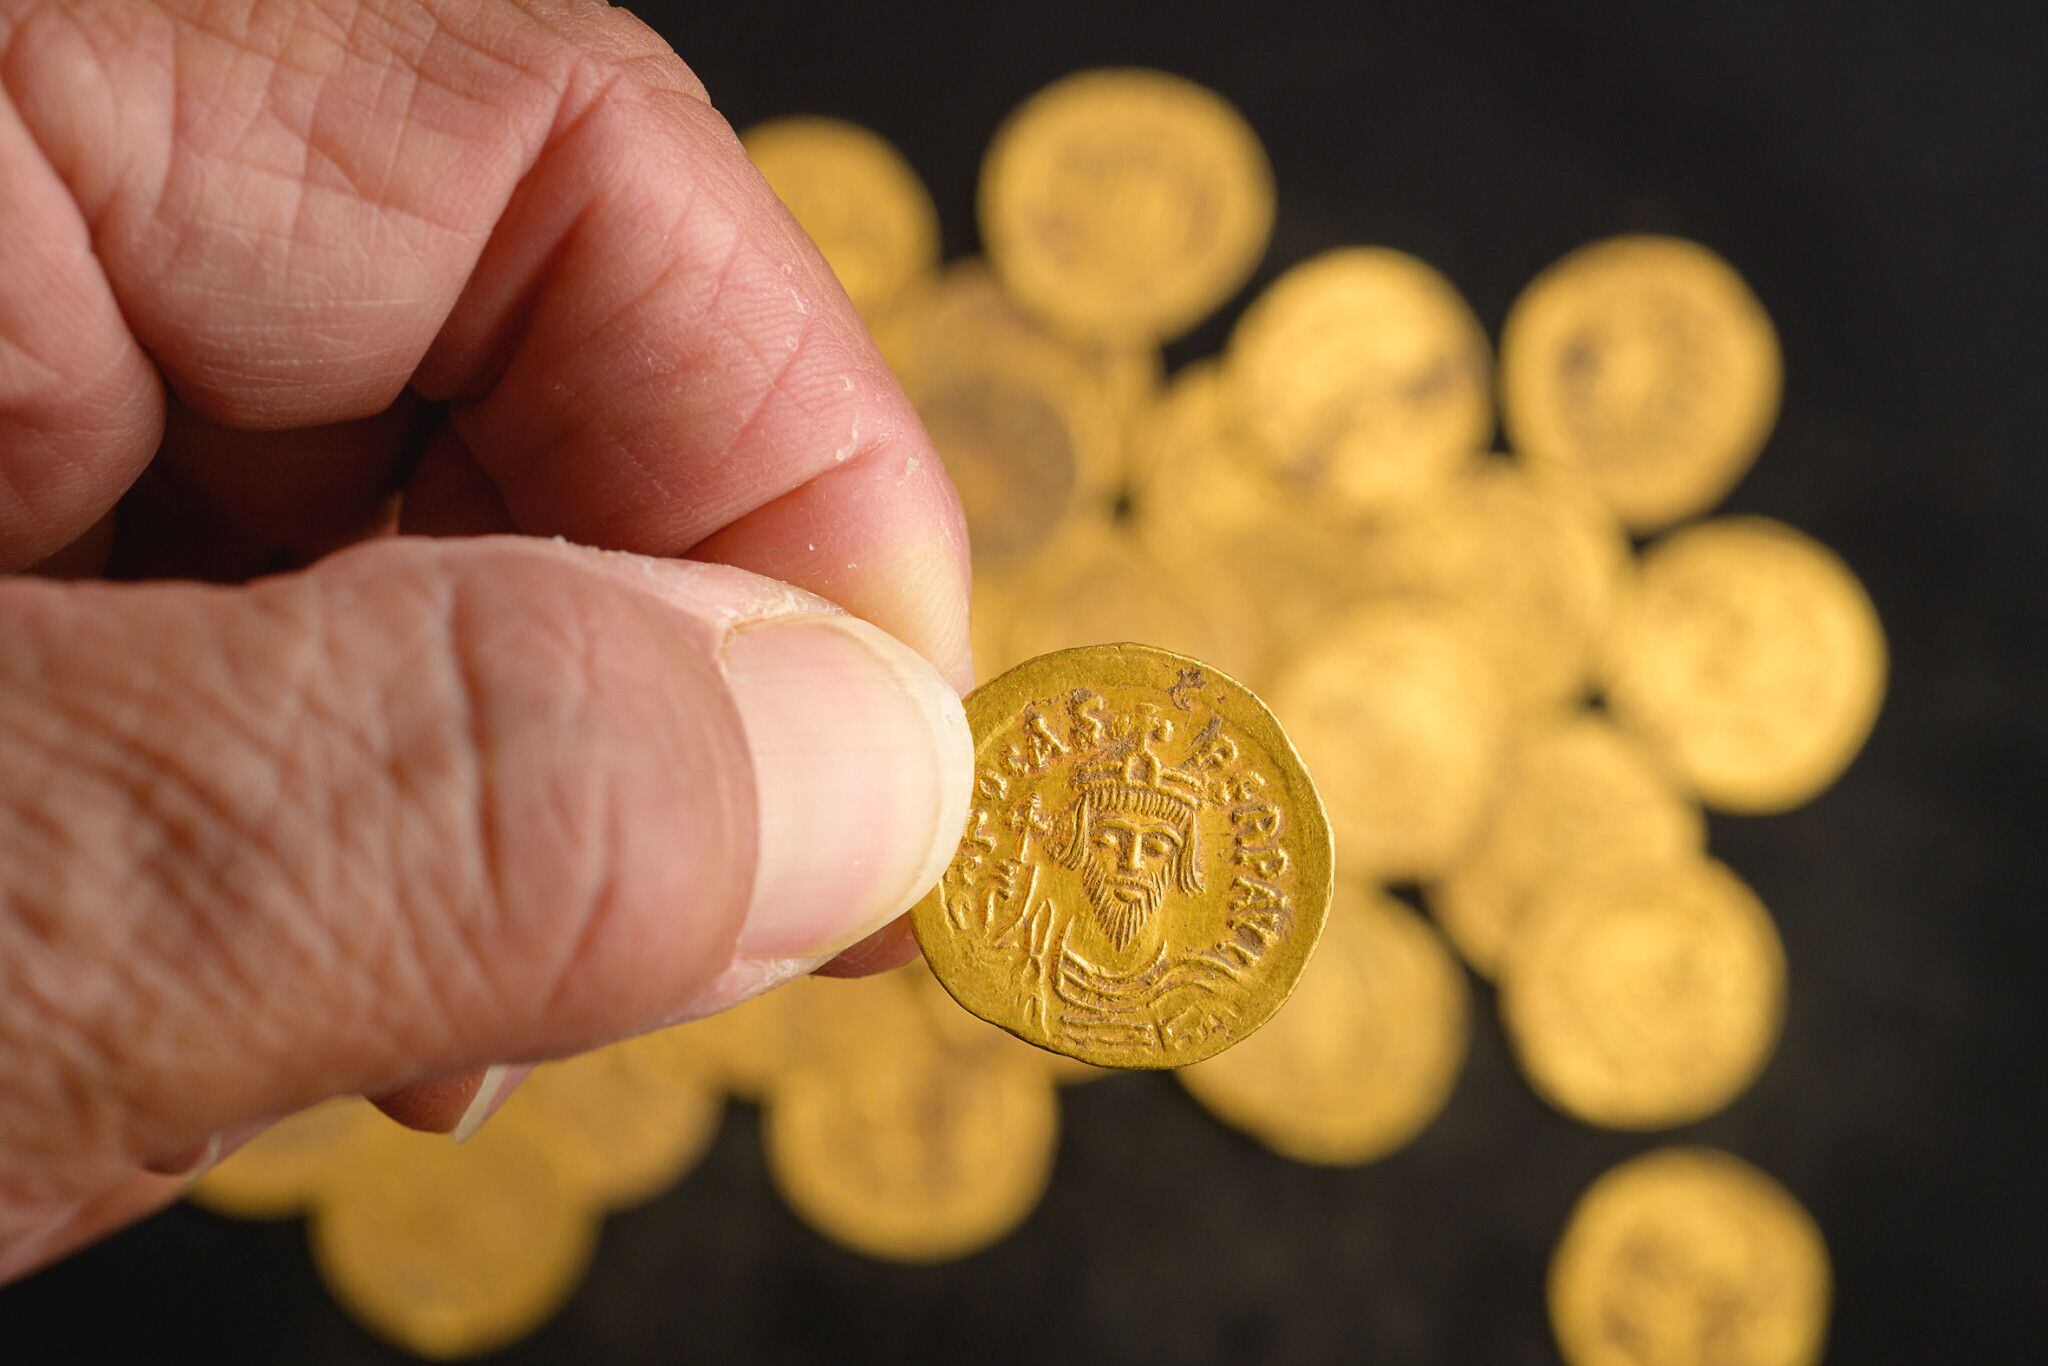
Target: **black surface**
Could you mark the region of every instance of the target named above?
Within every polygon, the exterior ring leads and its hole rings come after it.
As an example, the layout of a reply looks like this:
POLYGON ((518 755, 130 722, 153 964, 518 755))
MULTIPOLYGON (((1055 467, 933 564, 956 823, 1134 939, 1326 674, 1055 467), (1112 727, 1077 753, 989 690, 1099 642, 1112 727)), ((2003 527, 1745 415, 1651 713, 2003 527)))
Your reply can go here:
MULTIPOLYGON (((980 152, 1003 113, 1049 78, 1094 63, 1159 65, 1218 87, 1248 114, 1271 150, 1280 189, 1279 233, 1260 280, 1331 244, 1372 241, 1415 251, 1454 279, 1494 330, 1520 284, 1573 245, 1624 229, 1670 231, 1709 242, 1747 274, 1779 325, 1789 367, 1784 417, 1763 460, 1729 505, 1787 519, 1840 550, 1870 585, 1894 649, 1894 688, 1868 751, 1840 786, 1808 809, 1772 819, 1715 821, 1712 846, 1756 887, 1780 920, 1793 970, 1789 1028, 1762 1084, 1723 1115, 1676 1136, 1727 1146, 1779 1176, 1820 1219, 1839 1277, 1832 1357, 1849 1362, 2045 1360, 2041 1163, 2027 1109, 2042 1090, 2042 760, 2048 748, 2042 440, 2042 166, 2048 123, 2032 91, 2048 41, 2040 10, 1894 3, 1358 4, 1280 13, 953 1, 909 13, 807 3, 640 6, 695 66, 734 123, 810 110, 871 124, 902 147, 938 196, 951 255, 973 248, 972 191, 980 152)), ((1163 1077, 1070 1091, 1051 1194, 1020 1233, 977 1258, 926 1270, 869 1264, 810 1235, 769 1190, 752 1115, 736 1111, 708 1162, 664 1200, 609 1224, 594 1272, 566 1313, 509 1357, 528 1362, 855 1359, 1548 1361, 1542 1271, 1562 1216, 1588 1180, 1649 1141, 1593 1132, 1551 1116, 1515 1079, 1482 996, 1476 1049, 1448 1114, 1408 1152, 1362 1171, 1316 1172, 1267 1155, 1205 1117, 1163 1077)), ((147 1360, 342 1362, 387 1358, 331 1305, 308 1266, 298 1225, 235 1225, 180 1209, 0 1295, 0 1361, 110 1351, 147 1360)), ((1229 313, 1173 355, 1215 350, 1229 313)))

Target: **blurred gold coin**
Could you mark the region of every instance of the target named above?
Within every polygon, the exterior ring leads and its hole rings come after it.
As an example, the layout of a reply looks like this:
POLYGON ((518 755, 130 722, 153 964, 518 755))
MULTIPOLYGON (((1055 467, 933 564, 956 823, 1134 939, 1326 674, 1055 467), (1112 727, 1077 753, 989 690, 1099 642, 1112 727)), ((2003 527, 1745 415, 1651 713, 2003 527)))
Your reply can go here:
POLYGON ((1706 1148, 1661 1148, 1626 1162, 1597 1179, 1575 1206, 1551 1261, 1548 1286, 1549 1313, 1560 1351, 1569 1366, 1792 1366, 1819 1361, 1825 1344, 1833 1282, 1825 1243, 1810 1214, 1774 1180, 1738 1158, 1706 1148))
POLYGON ((1008 578, 1017 575, 1051 541, 1067 516, 1106 511, 1123 478, 1123 441, 1135 416, 1121 409, 1142 385, 1111 362, 1058 339, 1020 319, 976 263, 950 268, 937 286, 903 308, 881 336, 884 353, 897 370, 959 493, 970 534, 976 575, 1008 578))
POLYGON ((1435 932, 1408 909, 1375 890, 1347 887, 1340 892, 1316 956, 1288 1004, 1266 1027, 1231 1050, 1175 1074, 1205 1109, 1278 1153, 1302 1162, 1342 1165, 1367 1163, 1402 1147, 1430 1123, 1449 1099, 1469 1040, 1468 994, 1462 972, 1435 932))
POLYGON ((817 1061, 834 1061, 865 1036, 904 1037, 923 1027, 904 988, 887 974, 854 979, 829 979, 808 975, 798 977, 727 1010, 679 1027, 678 1044, 700 1060, 711 1078, 733 1097, 761 1104, 788 1073, 817 1061))
POLYGON ((490 1126, 526 1129, 549 1154, 572 1187, 597 1204, 615 1208, 643 1201, 672 1185, 701 1157, 718 1131, 724 1099, 712 1086, 705 1062, 691 1054, 679 1030, 671 1029, 620 1042, 585 1055, 537 1067, 490 1121, 490 1126))
POLYGON ((993 674, 1030 658, 1064 648, 1139 640, 1236 671, 1260 659, 1264 644, 1252 606, 1239 598, 1225 566, 1177 564, 1151 554, 1130 536, 1105 523, 1077 523, 1039 562, 1034 580, 1017 594, 1007 637, 982 664, 993 674))
POLYGON ((1501 389, 1505 421, 1516 449, 1534 462, 1563 466, 1585 477, 1636 531, 1654 531, 1718 503, 1753 463, 1776 419, 1782 382, 1780 351, 1769 317, 1739 275, 1721 258, 1698 244, 1669 237, 1625 236, 1585 245, 1547 269, 1528 286, 1509 311, 1502 338, 1501 389))
POLYGON ((1129 514, 1136 533, 1154 552, 1176 558, 1195 559, 1215 552, 1218 546, 1248 529, 1272 527, 1297 520, 1282 488, 1227 423, 1221 368, 1214 360, 1194 362, 1175 374, 1162 395, 1138 425, 1131 444, 1129 514))
POLYGON ((1508 713, 1494 667, 1474 642, 1441 613, 1423 605, 1393 601, 1367 604, 1309 646, 1273 686, 1274 708, 1284 716, 1324 795, 1346 875, 1374 882, 1438 877, 1468 845, 1499 789, 1508 713))
POLYGON ((823 1234, 865 1255, 897 1261, 928 1262, 962 1256, 998 1239, 1026 1218, 1044 1191, 1055 1148, 1059 1109, 1047 1070, 1012 1053, 957 1053, 926 1038, 906 1046, 867 1049, 858 1067, 800 1067, 776 1090, 764 1114, 764 1139, 771 1174, 792 1210, 823 1234))
POLYGON ((1331 836, 1314 786, 1272 713, 1246 688, 1206 664, 1148 646, 1121 643, 1066 650, 1032 659, 969 694, 965 707, 976 745, 976 779, 966 832, 944 879, 910 914, 917 939, 936 978, 969 1011, 1040 1047, 1100 1065, 1169 1067, 1211 1056, 1258 1028, 1280 1007, 1309 958, 1326 914, 1331 888, 1331 836))
POLYGON ((1429 891, 1429 907, 1467 961, 1483 976, 1494 977, 1521 924, 1529 901, 1555 880, 1586 870, 1633 863, 1665 865, 1700 855, 1705 843, 1704 820, 1642 744, 1598 715, 1582 713, 1560 716, 1522 732, 1510 746, 1501 799, 1482 826, 1476 840, 1429 891))
POLYGON ((1215 93, 1178 77, 1146 70, 1096 70, 1064 77, 1020 106, 997 134, 983 165, 979 201, 982 234, 1003 284, 1027 309, 1076 336, 1127 344, 1150 343, 1180 335, 1218 307, 1245 282, 1265 250, 1274 214, 1271 171, 1257 137, 1236 110, 1215 93))
POLYGON ((588 1266, 598 1231, 597 1210, 530 1133, 492 1123, 462 1146, 443 1136, 417 1134, 391 1125, 351 1156, 344 1178, 322 1197, 308 1231, 314 1261, 336 1300, 378 1334, 422 1357, 444 1359, 481 1353, 512 1342, 537 1328, 569 1298, 588 1266))
POLYGON ((364 1099, 345 1098, 325 1102, 277 1122, 203 1175, 188 1194, 189 1199, 213 1212, 245 1219, 281 1218, 304 1212, 316 1200, 323 1185, 347 1151, 372 1130, 389 1124, 364 1099))
POLYGON ((1383 248, 1345 248, 1324 253, 1288 270, 1249 306, 1231 336, 1224 366, 1231 411, 1246 437, 1284 483, 1302 495, 1357 512, 1382 513, 1410 506, 1442 486, 1484 450, 1492 430, 1488 346, 1476 317, 1448 281, 1414 257, 1383 248))
POLYGON ((1701 859, 1660 866, 1637 865, 1559 876, 1534 895, 1501 966, 1499 1005, 1511 1044, 1532 1087, 1554 1107, 1588 1123, 1620 1129, 1654 1129, 1692 1122, 1726 1106, 1752 1084, 1776 1045, 1782 1023, 1786 968, 1777 931, 1760 901, 1734 874, 1717 862, 1701 859))
POLYGON ((1645 736, 1710 807, 1749 813, 1780 812, 1812 798, 1833 782, 1859 751, 1877 715, 1885 686, 1886 648, 1875 609, 1854 574, 1825 547, 1784 525, 1754 516, 1717 519, 1678 531, 1650 548, 1616 625, 1607 667, 1607 697, 1616 717, 1645 736))
POLYGON ((1629 565, 1631 550, 1623 527, 1590 490, 1568 476, 1524 469, 1507 460, 1487 459, 1380 534, 1372 552, 1382 587, 1427 596, 1467 622, 1475 639, 1495 659, 1509 703, 1524 713, 1541 710, 1585 695, 1629 565))
POLYGON ((836 119, 809 116, 781 118, 754 126, 741 137, 746 150, 765 179, 820 250, 861 315, 874 321, 936 267, 939 253, 938 219, 932 200, 914 170, 888 142, 867 129, 836 119))

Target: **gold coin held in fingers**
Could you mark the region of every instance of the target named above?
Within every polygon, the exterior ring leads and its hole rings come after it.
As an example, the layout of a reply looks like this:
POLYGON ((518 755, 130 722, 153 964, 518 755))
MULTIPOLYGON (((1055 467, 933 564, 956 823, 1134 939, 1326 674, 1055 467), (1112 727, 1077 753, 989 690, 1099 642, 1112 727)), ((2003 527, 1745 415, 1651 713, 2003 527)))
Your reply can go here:
POLYGON ((1329 501, 1353 513, 1385 514, 1414 504, 1441 487, 1485 449, 1493 427, 1488 342, 1477 319, 1450 283, 1421 261, 1387 248, 1344 248, 1325 253, 1290 269, 1251 303, 1233 331, 1224 363, 1232 420, 1279 480, 1299 495, 1329 501))
POLYGON ((1272 713, 1243 686, 1205 663, 1148 646, 1120 643, 1060 651, 1028 661, 971 693, 965 703, 976 746, 975 788, 964 838, 941 883, 912 910, 912 927, 936 978, 961 1005, 1033 1044, 1089 1062, 1122 1067, 1172 1067, 1212 1056, 1264 1024, 1290 993, 1321 933, 1332 889, 1332 838, 1314 785, 1272 713))
POLYGON ((1755 895, 1726 867, 1702 858, 1674 865, 1634 865, 1556 878, 1533 899, 1503 964, 1498 1005, 1513 1049, 1532 1087, 1553 1106, 1588 1123, 1619 1129, 1655 1129, 1687 1123, 1722 1109, 1752 1083, 1776 1046, 1782 1023, 1786 967, 1776 928, 1755 895))
POLYGON ((1675 238, 1629 235, 1583 246, 1540 274, 1513 304, 1502 333, 1501 389, 1504 420, 1515 449, 1534 462, 1562 466, 1587 479, 1636 531, 1654 531, 1717 503, 1751 466, 1776 420, 1782 380, 1778 339, 1761 305, 1734 269, 1705 247, 1675 238))
POLYGON ((1553 1255, 1548 1280, 1548 1310, 1558 1345, 1568 1366, 1803 1366, 1819 1360, 1826 1341, 1832 1278, 1826 1246, 1811 1216, 1776 1181, 1732 1155, 1705 1148, 1662 1148, 1630 1160, 1602 1175, 1580 1198, 1553 1255))
POLYGON ((819 249, 861 315, 873 323, 936 268, 939 250, 938 218, 931 198, 913 169, 889 143, 863 127, 831 118, 801 116, 776 119, 750 128, 742 136, 743 146, 765 179, 819 249))
POLYGON ((1190 328, 1234 293, 1253 271, 1268 241, 1274 210, 1270 167, 1255 135, 1239 113, 1215 93, 1181 78, 1147 70, 1098 70, 1067 76, 1026 101, 999 131, 983 165, 979 202, 982 235, 1006 288, 1029 310, 1076 337, 1130 345, 1171 339, 1190 328))
POLYGON ((1659 541, 1644 555, 1633 593, 1626 595, 1608 650, 1606 692, 1616 718, 1645 737, 1706 804, 1723 810, 1761 814, 1782 811, 1812 798, 1832 783, 1856 756, 1877 716, 1885 687, 1886 649, 1877 613, 1856 577, 1832 552, 1797 531, 1761 517, 1731 517, 1696 524, 1659 541))
POLYGON ((1184 1087, 1211 1113, 1284 1156, 1306 1162, 1347 1166, 1375 1160, 1413 1140, 1448 1101, 1470 1037, 1465 977, 1437 934, 1410 910, 1380 892, 1348 885, 1341 888, 1315 957, 1287 1005, 1264 1029, 1231 1050, 1176 1072, 1184 1087))

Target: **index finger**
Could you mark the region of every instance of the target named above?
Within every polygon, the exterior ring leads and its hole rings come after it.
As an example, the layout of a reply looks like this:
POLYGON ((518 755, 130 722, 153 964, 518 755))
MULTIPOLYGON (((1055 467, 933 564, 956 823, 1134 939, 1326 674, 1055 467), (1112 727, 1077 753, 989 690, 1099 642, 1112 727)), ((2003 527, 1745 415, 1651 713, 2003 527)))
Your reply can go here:
MULTIPOLYGON (((921 426, 823 261, 778 203, 682 61, 631 15, 598 5, 458 3, 128 7, 118 23, 90 23, 77 10, 0 2, 0 32, 13 99, 43 163, 65 187, 113 303, 96 326, 128 333, 183 402, 208 420, 253 429, 340 423, 384 410, 406 384, 451 404, 453 428, 520 529, 644 553, 721 559, 816 591, 907 640, 963 685, 967 680, 965 538, 953 493, 921 426)), ((121 444, 130 468, 152 433, 139 421, 121 444)), ((139 366, 127 382, 145 408, 155 377, 139 366)))

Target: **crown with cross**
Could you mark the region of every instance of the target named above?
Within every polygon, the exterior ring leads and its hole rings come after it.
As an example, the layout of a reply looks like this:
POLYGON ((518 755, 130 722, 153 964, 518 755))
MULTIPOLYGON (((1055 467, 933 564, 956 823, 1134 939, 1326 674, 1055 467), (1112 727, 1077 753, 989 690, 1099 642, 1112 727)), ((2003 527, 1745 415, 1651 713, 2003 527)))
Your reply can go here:
POLYGON ((1141 703, 1136 716, 1119 717, 1112 725, 1112 738, 1103 757, 1078 764, 1071 781, 1077 795, 1091 797, 1094 805, 1131 805, 1142 809, 1177 808, 1193 813, 1203 801, 1203 783, 1196 775, 1166 762, 1153 749, 1171 739, 1176 725, 1158 706, 1141 703))

